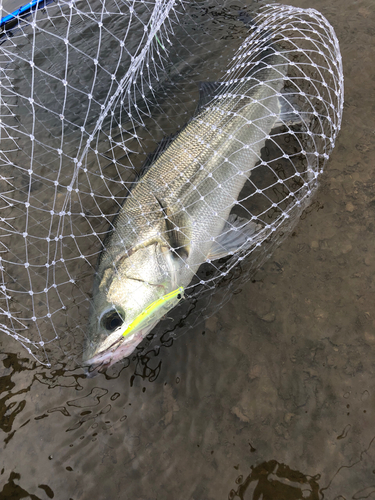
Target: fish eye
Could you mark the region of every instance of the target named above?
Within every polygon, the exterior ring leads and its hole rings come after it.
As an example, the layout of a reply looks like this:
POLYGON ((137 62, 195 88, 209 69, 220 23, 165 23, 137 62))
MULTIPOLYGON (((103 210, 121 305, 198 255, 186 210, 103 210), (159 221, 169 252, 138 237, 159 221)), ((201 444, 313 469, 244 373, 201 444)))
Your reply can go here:
POLYGON ((115 309, 111 309, 105 313, 101 319, 101 323, 105 330, 106 330, 111 333, 120 327, 124 322, 124 315, 121 315, 121 313, 115 309))

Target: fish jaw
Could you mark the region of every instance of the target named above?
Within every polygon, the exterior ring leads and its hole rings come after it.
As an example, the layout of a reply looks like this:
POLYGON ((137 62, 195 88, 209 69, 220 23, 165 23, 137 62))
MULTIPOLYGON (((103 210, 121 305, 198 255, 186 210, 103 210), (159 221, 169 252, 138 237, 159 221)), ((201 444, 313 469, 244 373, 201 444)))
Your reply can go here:
POLYGON ((153 244, 138 249, 128 257, 119 259, 115 267, 112 264, 116 257, 114 251, 108 251, 101 262, 94 283, 93 295, 89 317, 89 322, 86 334, 87 342, 83 355, 83 365, 89 365, 96 364, 111 365, 132 353, 136 347, 155 325, 164 314, 164 310, 156 311, 145 324, 134 325, 134 322, 148 306, 162 297, 170 290, 170 277, 167 265, 164 261, 164 253, 160 250, 159 245, 153 244), (103 315, 112 310, 120 311, 124 320, 120 327, 113 331, 105 327, 102 321, 103 315))
MULTIPOLYGON (((156 321, 148 326, 137 331, 127 338, 121 336, 120 340, 115 343, 110 347, 101 351, 94 353, 85 359, 85 352, 83 357, 85 367, 93 367, 93 371, 103 367, 109 367, 121 360, 131 355, 145 337, 154 327, 158 321, 156 321)), ((88 355, 89 348, 85 351, 88 355)))

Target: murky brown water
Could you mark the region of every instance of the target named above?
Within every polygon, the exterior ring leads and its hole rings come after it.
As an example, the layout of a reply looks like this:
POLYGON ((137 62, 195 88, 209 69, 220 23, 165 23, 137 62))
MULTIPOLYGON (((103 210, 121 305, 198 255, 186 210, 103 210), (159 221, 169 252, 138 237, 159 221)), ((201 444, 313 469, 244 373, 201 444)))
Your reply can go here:
MULTIPOLYGON (((0 337, 0 421, 2 445, 0 456, 0 498, 67 499, 211 500, 215 499, 270 500, 318 499, 339 500, 374 498, 375 492, 375 398, 373 383, 375 367, 375 290, 374 188, 375 134, 374 49, 375 19, 373 1, 315 0, 313 7, 321 11, 335 28, 342 51, 345 76, 345 106, 343 126, 317 194, 295 230, 251 281, 222 309, 203 325, 143 358, 134 358, 90 380, 79 370, 72 370, 62 364, 46 369, 28 357, 10 337, 0 337)), ((295 0, 292 5, 311 8, 311 1, 295 0)))

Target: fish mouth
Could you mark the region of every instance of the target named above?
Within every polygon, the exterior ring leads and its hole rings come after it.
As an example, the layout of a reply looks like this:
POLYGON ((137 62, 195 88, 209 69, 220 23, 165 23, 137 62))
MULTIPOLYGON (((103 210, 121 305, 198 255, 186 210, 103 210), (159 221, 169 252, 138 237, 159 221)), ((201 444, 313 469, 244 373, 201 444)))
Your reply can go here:
POLYGON ((118 361, 131 355, 137 346, 143 339, 156 325, 162 316, 161 312, 164 306, 168 310, 179 302, 183 296, 184 289, 181 285, 180 287, 160 297, 145 308, 124 330, 118 329, 98 347, 93 343, 87 347, 83 355, 84 366, 94 366, 92 371, 96 371, 102 367, 109 367, 118 361), (111 343, 112 335, 117 338, 111 343))
POLYGON ((137 331, 129 338, 122 337, 105 350, 96 353, 88 359, 83 361, 88 376, 94 376, 103 368, 108 368, 119 361, 129 356, 133 353, 137 346, 156 324, 157 322, 137 331))

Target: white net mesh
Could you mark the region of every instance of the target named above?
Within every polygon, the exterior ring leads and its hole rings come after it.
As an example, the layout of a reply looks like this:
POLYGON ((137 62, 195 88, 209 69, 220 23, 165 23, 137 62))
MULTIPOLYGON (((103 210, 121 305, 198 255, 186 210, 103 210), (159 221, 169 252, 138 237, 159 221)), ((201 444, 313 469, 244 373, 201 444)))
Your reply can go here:
POLYGON ((1 75, 0 215, 1 275, 0 329, 20 342, 42 363, 51 364, 61 355, 79 361, 87 337, 90 351, 86 358, 108 351, 107 338, 114 350, 112 337, 121 326, 121 356, 130 354, 156 324, 156 344, 195 325, 222 305, 292 228, 317 187, 317 180, 333 148, 340 127, 343 105, 343 75, 339 46, 332 27, 319 12, 278 5, 265 6, 255 14, 253 8, 160 0, 147 2, 129 1, 57 2, 3 24, 0 41, 1 75))

